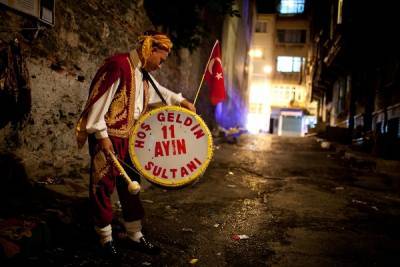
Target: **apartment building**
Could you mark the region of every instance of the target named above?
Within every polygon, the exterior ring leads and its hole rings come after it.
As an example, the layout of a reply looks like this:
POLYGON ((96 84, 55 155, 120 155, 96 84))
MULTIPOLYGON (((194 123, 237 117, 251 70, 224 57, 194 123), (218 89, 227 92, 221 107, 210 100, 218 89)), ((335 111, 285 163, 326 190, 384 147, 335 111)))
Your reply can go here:
POLYGON ((307 131, 307 127, 312 121, 313 107, 310 103, 311 96, 308 66, 309 58, 309 22, 306 12, 305 0, 282 0, 279 5, 268 13, 258 13, 254 29, 253 41, 250 52, 249 107, 247 126, 250 131, 257 132, 268 132, 273 134, 303 136, 307 131))
POLYGON ((312 39, 313 41, 311 66, 312 80, 312 98, 318 102, 318 120, 321 128, 326 127, 327 138, 352 144, 367 152, 372 152, 384 157, 395 159, 400 159, 400 97, 400 64, 399 41, 393 30, 398 23, 398 15, 394 2, 386 0, 378 2, 373 5, 359 5, 355 1, 343 0, 313 0, 312 7, 310 11, 312 39))

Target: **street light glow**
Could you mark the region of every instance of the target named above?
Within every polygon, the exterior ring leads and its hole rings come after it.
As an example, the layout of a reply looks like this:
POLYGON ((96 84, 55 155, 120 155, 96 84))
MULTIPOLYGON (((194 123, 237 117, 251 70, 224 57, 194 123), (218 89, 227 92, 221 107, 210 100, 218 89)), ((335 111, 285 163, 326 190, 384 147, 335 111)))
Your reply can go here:
POLYGON ((261 131, 267 131, 268 125, 268 116, 270 112, 269 97, 269 85, 266 81, 265 83, 253 84, 250 89, 249 102, 250 108, 247 117, 246 129, 252 133, 257 133, 261 131))
POLYGON ((263 68, 264 73, 269 74, 272 72, 272 67, 269 65, 265 65, 263 68))

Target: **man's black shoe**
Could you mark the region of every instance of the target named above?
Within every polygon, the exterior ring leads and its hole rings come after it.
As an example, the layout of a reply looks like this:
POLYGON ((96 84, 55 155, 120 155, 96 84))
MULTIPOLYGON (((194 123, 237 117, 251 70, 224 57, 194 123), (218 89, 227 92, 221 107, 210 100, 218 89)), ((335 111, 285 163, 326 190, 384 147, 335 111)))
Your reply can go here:
POLYGON ((160 253, 161 251, 160 247, 157 246, 153 244, 143 236, 144 237, 139 238, 140 242, 136 242, 130 239, 131 238, 126 238, 125 243, 128 248, 142 252, 148 254, 152 255, 156 255, 160 253))
POLYGON ((113 241, 107 241, 102 247, 102 251, 106 257, 114 261, 118 261, 120 259, 120 255, 113 241))

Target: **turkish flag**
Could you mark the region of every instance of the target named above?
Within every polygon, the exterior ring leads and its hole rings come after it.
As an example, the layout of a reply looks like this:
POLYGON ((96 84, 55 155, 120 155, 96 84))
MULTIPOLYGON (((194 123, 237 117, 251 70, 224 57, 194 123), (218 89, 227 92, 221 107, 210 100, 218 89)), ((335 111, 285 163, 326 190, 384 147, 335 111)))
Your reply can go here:
POLYGON ((217 40, 212 50, 210 58, 205 71, 205 77, 209 90, 210 100, 213 105, 215 105, 224 100, 226 96, 224 81, 223 71, 221 57, 220 46, 218 40, 217 40))

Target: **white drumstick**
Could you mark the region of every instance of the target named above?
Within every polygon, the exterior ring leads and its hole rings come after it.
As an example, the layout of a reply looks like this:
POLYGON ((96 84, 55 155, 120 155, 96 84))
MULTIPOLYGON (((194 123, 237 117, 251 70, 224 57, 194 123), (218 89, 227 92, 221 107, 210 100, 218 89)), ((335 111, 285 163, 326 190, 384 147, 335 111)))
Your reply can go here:
POLYGON ((124 169, 119 162, 115 155, 111 152, 109 152, 110 157, 111 155, 111 159, 112 159, 114 164, 120 172, 120 173, 125 180, 128 185, 128 190, 131 194, 135 194, 139 192, 140 190, 140 186, 138 183, 134 183, 130 178, 124 169))

